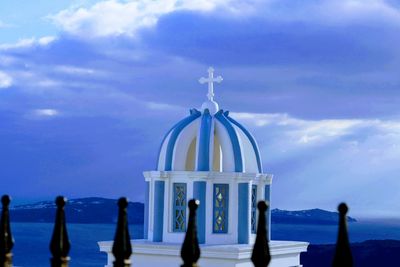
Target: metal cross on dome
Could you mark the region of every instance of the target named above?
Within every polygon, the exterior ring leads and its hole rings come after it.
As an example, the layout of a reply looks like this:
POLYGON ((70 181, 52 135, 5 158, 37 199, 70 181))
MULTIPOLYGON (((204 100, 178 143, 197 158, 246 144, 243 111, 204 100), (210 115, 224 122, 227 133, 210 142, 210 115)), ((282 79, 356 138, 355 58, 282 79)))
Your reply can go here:
POLYGON ((208 92, 207 96, 210 101, 213 101, 214 93, 213 83, 215 82, 219 83, 223 81, 223 78, 220 76, 214 77, 214 69, 213 67, 209 67, 208 70, 207 69, 209 75, 208 78, 201 77, 199 80, 199 83, 204 84, 204 83, 208 83, 208 92))

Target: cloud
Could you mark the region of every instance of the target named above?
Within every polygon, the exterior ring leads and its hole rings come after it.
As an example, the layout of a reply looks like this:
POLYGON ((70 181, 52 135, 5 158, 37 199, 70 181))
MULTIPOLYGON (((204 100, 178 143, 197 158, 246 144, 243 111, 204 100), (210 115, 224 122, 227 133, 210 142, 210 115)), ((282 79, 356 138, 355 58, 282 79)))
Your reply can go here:
POLYGON ((400 137, 400 120, 362 119, 325 119, 315 120, 295 118, 287 114, 282 114, 276 113, 272 114, 250 113, 241 113, 231 112, 232 116, 245 123, 257 131, 263 131, 270 127, 275 128, 279 128, 282 133, 282 137, 285 141, 287 147, 295 148, 299 146, 306 146, 323 145, 340 139, 348 141, 348 138, 361 138, 370 133, 387 136, 392 135, 400 137))
POLYGON ((112 0, 110 1, 102 1, 95 4, 89 8, 71 8, 49 16, 51 20, 65 31, 69 33, 83 37, 98 37, 123 35, 134 36, 137 31, 143 28, 147 28, 155 26, 160 16, 179 10, 190 10, 205 11, 214 9, 218 5, 225 1, 215 1, 210 0, 204 1, 197 0, 183 1, 174 0, 156 1, 148 1, 144 0, 136 1, 127 1, 123 2, 112 0))
POLYGON ((249 128, 256 138, 259 144, 263 160, 265 172, 274 174, 273 193, 274 206, 289 209, 298 209, 311 208, 317 206, 328 209, 334 209, 334 205, 341 201, 346 201, 352 206, 352 213, 356 216, 391 216, 400 206, 395 199, 395 195, 386 193, 400 186, 400 182, 397 178, 399 170, 398 161, 400 154, 400 119, 333 119, 311 120, 297 118, 286 114, 270 114, 232 113, 232 115, 249 128), (371 192, 380 197, 378 201, 370 199, 371 192))
POLYGON ((37 41, 38 44, 42 46, 46 46, 55 41, 56 39, 57 41, 57 37, 53 36, 46 36, 39 38, 37 41))
POLYGON ((47 46, 58 39, 54 36, 45 36, 43 37, 39 38, 31 37, 33 38, 24 39, 20 39, 18 42, 9 44, 0 44, 0 50, 10 50, 24 48, 31 48, 35 46, 41 46, 43 47, 47 46))
POLYGON ((162 17, 176 12, 213 12, 213 16, 226 19, 237 19, 241 20, 250 18, 258 20, 264 20, 284 23, 301 22, 305 23, 316 22, 327 25, 344 25, 369 21, 383 21, 400 26, 400 12, 398 8, 382 0, 345 0, 341 1, 329 0, 305 1, 295 2, 288 0, 270 0, 266 1, 256 0, 245 1, 235 0, 193 0, 181 1, 177 0, 151 1, 144 0, 136 1, 123 1, 112 0, 108 1, 101 1, 87 8, 79 7, 72 7, 47 17, 64 31, 84 38, 95 37, 115 36, 122 35, 135 36, 139 30, 154 27, 162 17))
POLYGON ((0 28, 4 28, 7 27, 7 24, 3 23, 5 22, 0 21, 0 28))
POLYGON ((0 20, 0 29, 3 28, 3 29, 6 28, 14 27, 14 25, 6 23, 5 22, 0 20))
POLYGON ((75 66, 67 65, 60 65, 55 67, 55 70, 62 73, 74 75, 93 75, 96 71, 92 69, 88 68, 84 68, 75 66))
POLYGON ((40 117, 53 117, 59 115, 59 111, 54 109, 36 109, 32 111, 33 115, 40 117))
POLYGON ((313 120, 307 120, 290 117, 288 114, 265 114, 243 113, 232 113, 232 115, 256 127, 263 127, 274 126, 283 128, 287 138, 288 136, 294 143, 301 144, 312 144, 330 141, 336 138, 339 138, 351 134, 357 128, 377 126, 381 128, 385 124, 375 120, 347 119, 335 119, 313 120))
POLYGON ((0 140, 8 167, 3 171, 10 177, 20 180, 41 177, 29 187, 17 189, 22 196, 28 190, 37 195, 41 184, 47 184, 50 192, 59 193, 59 182, 71 194, 128 195, 141 201, 144 183, 140 172, 154 168, 157 152, 163 135, 175 123, 187 115, 189 108, 201 106, 208 89, 198 84, 198 78, 204 75, 209 64, 215 65, 216 74, 224 76, 224 82, 216 86, 216 99, 222 108, 234 111, 232 115, 249 128, 259 142, 266 172, 274 173, 273 206, 291 209, 320 207, 334 209, 337 202, 348 199, 353 208, 365 213, 384 201, 386 213, 400 208, 389 204, 399 202, 386 192, 400 187, 396 180, 400 155, 399 93, 400 82, 398 73, 400 56, 398 51, 397 8, 382 1, 280 1, 209 1, 203 6, 203 1, 102 1, 88 8, 73 8, 59 12, 51 19, 63 29, 58 38, 26 39, 15 44, 3 45, 0 58, 1 72, 11 78, 13 88, 0 96, 1 121, 5 126, 0 129, 0 140), (370 191, 381 201, 371 204, 370 191), (15 168, 15 164, 22 162, 26 168, 15 168), (54 179, 54 173, 60 174, 59 179, 54 179))
POLYGON ((179 106, 162 103, 155 102, 149 101, 151 102, 145 102, 146 107, 152 110, 162 110, 160 111, 167 110, 186 110, 182 107, 179 107, 179 106))
POLYGON ((0 71, 0 89, 4 89, 10 87, 12 85, 13 81, 11 77, 7 74, 4 72, 0 71))
POLYGON ((247 6, 252 8, 246 9, 253 11, 246 14, 257 17, 263 17, 269 20, 284 22, 316 22, 328 25, 340 25, 344 26, 350 24, 371 20, 381 20, 399 25, 400 21, 400 13, 399 8, 391 4, 387 1, 379 0, 344 0, 340 1, 330 0, 302 1, 281 0, 259 1, 256 0, 252 1, 246 1, 247 6))

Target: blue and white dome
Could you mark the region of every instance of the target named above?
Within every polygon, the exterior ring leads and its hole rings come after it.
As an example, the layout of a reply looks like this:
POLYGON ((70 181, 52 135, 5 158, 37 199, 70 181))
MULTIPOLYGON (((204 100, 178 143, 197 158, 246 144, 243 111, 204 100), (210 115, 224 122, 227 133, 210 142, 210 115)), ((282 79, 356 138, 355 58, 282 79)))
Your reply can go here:
POLYGON ((211 110, 204 106, 202 112, 195 109, 190 110, 190 115, 176 124, 165 136, 160 149, 157 168, 158 171, 205 171, 228 172, 262 173, 262 165, 259 150, 256 142, 252 135, 239 123, 229 116, 229 112, 221 110, 217 111, 211 110))

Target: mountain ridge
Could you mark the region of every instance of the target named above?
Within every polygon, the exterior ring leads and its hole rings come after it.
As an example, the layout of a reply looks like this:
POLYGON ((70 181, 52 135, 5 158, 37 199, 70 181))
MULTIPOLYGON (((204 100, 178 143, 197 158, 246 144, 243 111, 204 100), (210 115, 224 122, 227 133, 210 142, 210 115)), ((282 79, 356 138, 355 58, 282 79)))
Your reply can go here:
MULTIPOLYGON (((105 224, 110 223, 115 223, 117 220, 118 212, 117 199, 110 199, 98 197, 90 197, 86 198, 80 198, 68 200, 65 209, 66 217, 68 223, 105 224)), ((54 218, 56 207, 54 201, 40 201, 35 203, 17 205, 10 207, 10 215, 13 222, 36 222, 47 223, 54 222, 54 218)), ((128 209, 128 221, 133 224, 143 224, 144 204, 139 202, 129 202, 128 209)))
MULTIPOLYGON (((272 223, 300 224, 308 224, 329 225, 338 223, 338 213, 324 210, 318 208, 313 209, 292 211, 277 209, 271 209, 271 219, 272 223)), ((357 220, 351 217, 347 216, 347 221, 350 223, 357 222, 357 220)))

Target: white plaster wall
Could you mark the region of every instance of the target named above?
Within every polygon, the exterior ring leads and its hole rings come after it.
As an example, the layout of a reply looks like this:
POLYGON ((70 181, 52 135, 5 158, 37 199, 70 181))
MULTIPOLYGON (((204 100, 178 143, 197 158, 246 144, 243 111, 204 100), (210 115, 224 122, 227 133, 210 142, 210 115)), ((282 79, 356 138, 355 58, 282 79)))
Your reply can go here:
MULTIPOLYGON (((131 259, 133 267, 153 267, 157 266, 170 267, 175 267, 179 266, 183 263, 180 257, 181 244, 172 245, 172 244, 155 243, 138 240, 133 240, 132 245, 133 252, 131 259)), ((250 260, 252 249, 252 245, 228 245, 226 246, 200 246, 201 252, 201 256, 198 262, 199 266, 204 267, 254 267, 250 260)), ((293 267, 300 266, 300 253, 307 251, 308 243, 304 242, 282 241, 270 241, 270 251, 272 258, 269 267, 293 267)), ((107 253, 107 263, 104 267, 113 267, 114 256, 111 253, 112 241, 99 242, 100 251, 107 253)))
MULTIPOLYGON (((177 267, 182 265, 183 263, 179 256, 161 255, 134 254, 131 258, 132 263, 131 267, 153 267, 157 266, 168 267, 177 267)), ((198 265, 202 267, 255 267, 249 259, 229 259, 207 258, 199 258, 198 265)), ((271 262, 268 267, 301 267, 298 253, 294 255, 289 255, 277 256, 271 260, 271 262)), ((110 252, 108 257, 108 261, 105 267, 113 267, 113 263, 114 259, 110 252)))

